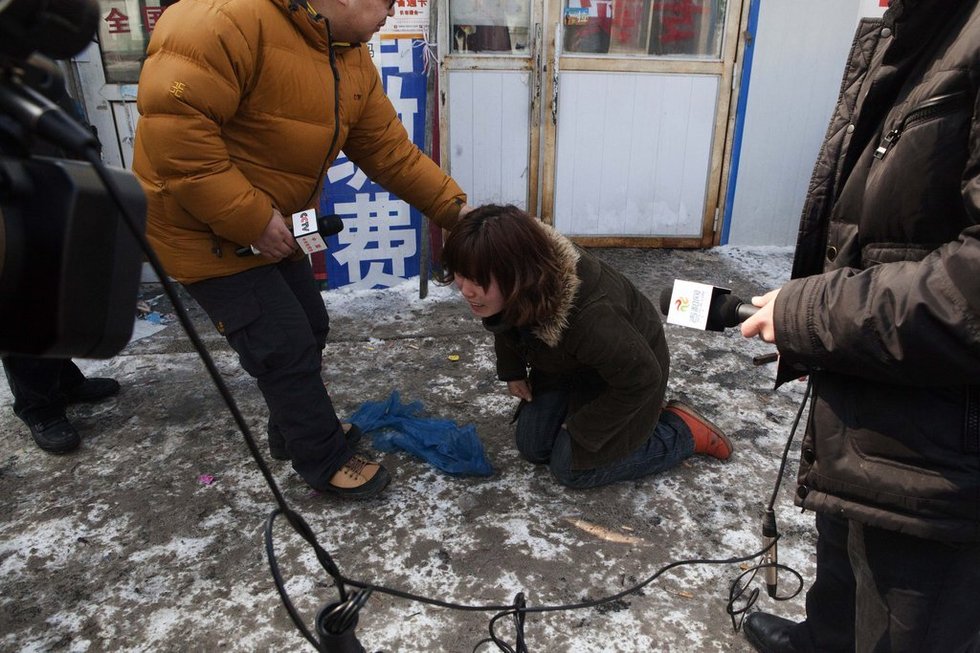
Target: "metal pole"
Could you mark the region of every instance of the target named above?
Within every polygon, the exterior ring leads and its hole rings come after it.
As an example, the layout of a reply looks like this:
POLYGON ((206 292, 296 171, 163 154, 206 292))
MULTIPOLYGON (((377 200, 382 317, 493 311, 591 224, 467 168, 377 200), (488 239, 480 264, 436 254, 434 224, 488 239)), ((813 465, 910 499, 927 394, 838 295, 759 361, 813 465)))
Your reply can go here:
MULTIPOLYGON (((424 137, 424 153, 433 159, 433 131, 436 127, 434 117, 436 109, 436 85, 438 77, 438 71, 435 66, 427 65, 426 94, 426 107, 424 137)), ((430 223, 427 217, 423 215, 420 251, 419 297, 423 299, 427 297, 431 263, 430 223)), ((438 43, 437 31, 438 23, 438 12, 431 2, 428 6, 429 16, 429 29, 425 39, 424 47, 429 49, 432 40, 438 43)), ((426 65, 430 62, 429 52, 425 52, 423 58, 426 65)))

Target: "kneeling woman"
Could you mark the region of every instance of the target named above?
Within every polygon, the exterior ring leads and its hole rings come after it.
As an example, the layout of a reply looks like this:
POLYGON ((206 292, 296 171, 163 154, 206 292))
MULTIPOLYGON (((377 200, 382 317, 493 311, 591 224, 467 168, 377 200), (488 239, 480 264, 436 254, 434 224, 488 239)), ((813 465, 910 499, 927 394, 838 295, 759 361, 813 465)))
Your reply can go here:
POLYGON ((669 355, 661 318, 650 301, 623 275, 516 207, 488 205, 473 210, 454 228, 443 247, 443 282, 454 281, 473 312, 494 335, 498 377, 507 383, 509 393, 521 399, 516 432, 517 448, 529 462, 547 464, 556 480, 563 485, 578 488, 594 487, 664 471, 696 452, 727 460, 733 445, 719 429, 689 406, 675 400, 664 404, 669 368, 669 355))

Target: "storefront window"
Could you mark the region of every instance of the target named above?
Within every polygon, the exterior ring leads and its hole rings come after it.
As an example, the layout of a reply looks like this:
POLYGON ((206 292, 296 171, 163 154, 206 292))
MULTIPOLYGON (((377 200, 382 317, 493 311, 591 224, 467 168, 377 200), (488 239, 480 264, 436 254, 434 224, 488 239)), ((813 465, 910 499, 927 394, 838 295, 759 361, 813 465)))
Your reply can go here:
POLYGON ((177 0, 99 0, 102 19, 99 26, 99 38, 107 84, 126 84, 138 82, 139 75, 149 38, 159 18, 168 5, 174 4, 177 0))
POLYGON ((521 55, 528 55, 528 40, 530 20, 530 0, 450 0, 450 20, 452 32, 452 51, 456 53, 505 53, 521 55))
POLYGON ((727 0, 565 0, 563 19, 563 48, 565 53, 623 54, 709 58, 719 58, 727 0))

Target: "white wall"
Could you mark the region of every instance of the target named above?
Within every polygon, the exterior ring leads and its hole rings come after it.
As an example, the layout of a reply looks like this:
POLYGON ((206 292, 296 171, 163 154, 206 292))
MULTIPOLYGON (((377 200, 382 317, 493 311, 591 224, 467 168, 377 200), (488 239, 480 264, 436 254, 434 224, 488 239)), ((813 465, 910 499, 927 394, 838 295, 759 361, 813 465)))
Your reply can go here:
POLYGON ((859 8, 859 16, 866 17, 876 17, 880 18, 883 14, 886 8, 882 4, 882 0, 861 0, 859 8))
POLYGON ((795 245, 799 219, 810 175, 838 95, 846 58, 860 15, 880 15, 884 11, 876 0, 761 0, 732 212, 728 243, 734 245, 795 245))

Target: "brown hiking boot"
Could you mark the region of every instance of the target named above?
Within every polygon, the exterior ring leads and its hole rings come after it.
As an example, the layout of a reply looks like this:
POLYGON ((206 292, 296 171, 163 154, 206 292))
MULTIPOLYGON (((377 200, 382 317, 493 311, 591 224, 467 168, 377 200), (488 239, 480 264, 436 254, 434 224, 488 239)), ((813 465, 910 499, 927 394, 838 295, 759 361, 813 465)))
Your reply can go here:
POLYGON ((732 455, 733 445, 726 435, 715 425, 686 404, 672 399, 663 410, 669 411, 681 418, 691 431, 695 446, 695 453, 708 455, 721 460, 726 460, 732 455))
POLYGON ((379 463, 369 461, 355 454, 333 475, 325 489, 332 494, 348 498, 369 498, 377 495, 390 483, 390 473, 379 463))

